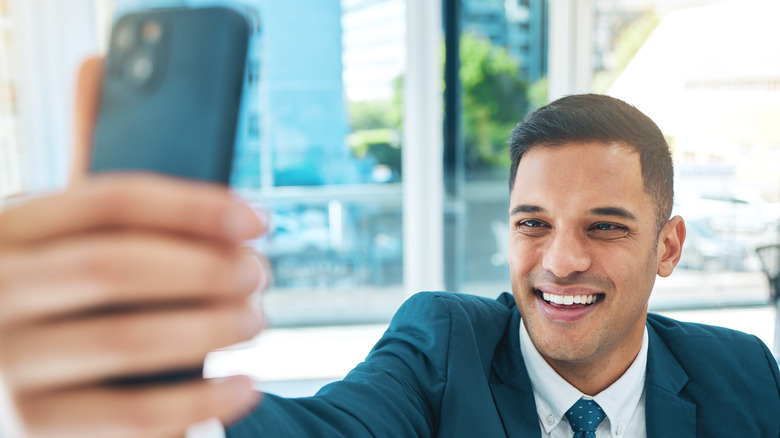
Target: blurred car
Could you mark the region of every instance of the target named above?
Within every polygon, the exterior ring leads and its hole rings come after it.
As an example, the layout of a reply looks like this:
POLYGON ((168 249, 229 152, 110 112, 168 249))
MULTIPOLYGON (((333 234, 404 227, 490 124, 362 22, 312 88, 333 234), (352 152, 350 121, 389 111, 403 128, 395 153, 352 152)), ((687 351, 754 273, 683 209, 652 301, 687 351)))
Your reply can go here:
POLYGON ((743 271, 749 268, 746 263, 749 256, 748 248, 738 240, 720 235, 713 230, 706 219, 695 219, 686 221, 686 227, 687 233, 680 262, 678 266, 683 269, 713 271, 743 271))

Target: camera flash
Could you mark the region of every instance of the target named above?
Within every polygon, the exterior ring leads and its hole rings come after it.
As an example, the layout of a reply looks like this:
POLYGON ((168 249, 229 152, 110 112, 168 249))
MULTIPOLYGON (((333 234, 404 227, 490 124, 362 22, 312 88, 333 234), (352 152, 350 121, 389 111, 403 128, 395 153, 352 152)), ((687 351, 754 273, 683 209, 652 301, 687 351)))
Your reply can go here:
POLYGON ((146 43, 153 44, 159 41, 159 40, 162 35, 162 27, 159 22, 152 20, 148 21, 142 26, 141 33, 143 39, 146 43))

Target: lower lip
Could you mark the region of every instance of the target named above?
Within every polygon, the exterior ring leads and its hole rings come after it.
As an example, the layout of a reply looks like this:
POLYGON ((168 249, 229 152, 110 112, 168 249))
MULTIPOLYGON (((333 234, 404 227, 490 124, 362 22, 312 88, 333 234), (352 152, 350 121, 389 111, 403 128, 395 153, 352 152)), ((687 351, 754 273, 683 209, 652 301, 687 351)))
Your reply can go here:
POLYGON ((540 295, 539 293, 535 293, 536 298, 539 303, 539 307, 547 318, 553 320, 567 322, 574 322, 583 319, 597 308, 601 303, 604 297, 599 297, 598 301, 584 307, 569 309, 563 309, 554 306, 545 301, 540 295))

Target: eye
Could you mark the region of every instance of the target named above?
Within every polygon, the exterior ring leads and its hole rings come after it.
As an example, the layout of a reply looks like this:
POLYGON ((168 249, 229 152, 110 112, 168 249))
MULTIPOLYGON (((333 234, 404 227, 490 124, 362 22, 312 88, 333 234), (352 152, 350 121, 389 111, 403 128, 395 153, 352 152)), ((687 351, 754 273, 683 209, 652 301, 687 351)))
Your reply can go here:
POLYGON ((546 224, 538 220, 531 219, 527 220, 523 220, 518 222, 518 226, 520 227, 524 227, 535 228, 544 226, 546 224))
POLYGON ((534 219, 524 219, 516 222, 515 227, 516 230, 522 233, 533 237, 542 235, 549 227, 548 224, 542 221, 534 219))
POLYGON ((626 235, 628 231, 628 228, 622 225, 617 224, 613 223, 596 223, 591 227, 589 231, 597 237, 604 239, 612 239, 622 237, 626 235))

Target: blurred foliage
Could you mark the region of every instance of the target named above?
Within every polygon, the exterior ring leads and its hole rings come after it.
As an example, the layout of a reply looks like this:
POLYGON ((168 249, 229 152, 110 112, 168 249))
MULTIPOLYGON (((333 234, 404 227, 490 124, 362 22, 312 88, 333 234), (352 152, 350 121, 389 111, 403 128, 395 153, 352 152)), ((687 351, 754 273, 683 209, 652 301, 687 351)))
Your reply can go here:
POLYGON ((376 164, 386 165, 392 170, 396 172, 400 172, 401 162, 400 133, 396 130, 391 128, 378 128, 355 131, 347 136, 347 144, 350 146, 355 157, 359 159, 364 159, 369 156, 376 160, 376 164))
POLYGON ((606 93, 614 82, 620 75, 656 27, 661 20, 654 12, 648 12, 638 19, 625 26, 617 35, 615 40, 614 59, 614 64, 612 68, 608 70, 602 70, 595 73, 592 88, 594 93, 606 93))
POLYGON ((529 88, 528 83, 520 69, 519 61, 511 57, 505 48, 493 46, 489 40, 476 35, 462 34, 460 42, 460 56, 461 60, 460 75, 463 93, 463 131, 466 153, 467 167, 494 166, 509 166, 509 157, 505 147, 510 132, 518 122, 522 120, 527 112, 530 104, 527 94, 529 88))
POLYGON ((537 109, 547 104, 548 102, 548 82, 547 77, 543 77, 538 80, 529 86, 527 94, 530 106, 529 108, 529 112, 537 109))
MULTIPOLYGON (((508 167, 509 161, 506 145, 510 131, 524 118, 530 107, 538 107, 546 103, 547 81, 543 78, 530 86, 520 68, 520 62, 512 57, 505 48, 492 45, 488 39, 473 34, 462 34, 460 42, 460 75, 463 93, 463 133, 467 164, 470 168, 493 167, 508 167)), ((351 102, 349 108, 352 132, 349 142, 356 157, 373 156, 379 164, 386 164, 400 171, 400 144, 392 141, 393 136, 402 131, 402 101, 403 77, 398 77, 394 83, 394 91, 391 99, 362 102, 351 102)))

